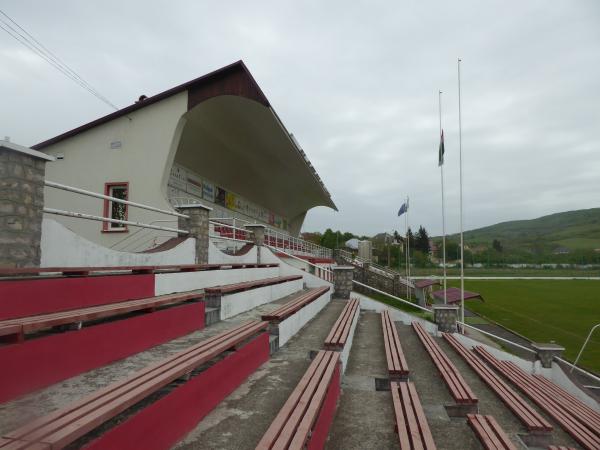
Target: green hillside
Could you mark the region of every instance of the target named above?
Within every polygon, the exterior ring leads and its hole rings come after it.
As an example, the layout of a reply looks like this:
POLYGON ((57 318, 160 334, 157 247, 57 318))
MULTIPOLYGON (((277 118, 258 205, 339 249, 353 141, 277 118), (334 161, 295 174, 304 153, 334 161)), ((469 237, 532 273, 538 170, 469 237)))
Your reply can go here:
MULTIPOLYGON (((475 255, 493 251, 493 240, 501 242, 502 251, 494 251, 494 257, 503 256, 502 260, 515 259, 525 262, 536 259, 540 262, 548 261, 557 262, 588 263, 597 263, 600 259, 600 251, 594 251, 600 248, 600 208, 563 212, 528 220, 511 221, 464 232, 465 242, 475 255)), ((451 240, 458 240, 458 234, 449 236, 451 240)))

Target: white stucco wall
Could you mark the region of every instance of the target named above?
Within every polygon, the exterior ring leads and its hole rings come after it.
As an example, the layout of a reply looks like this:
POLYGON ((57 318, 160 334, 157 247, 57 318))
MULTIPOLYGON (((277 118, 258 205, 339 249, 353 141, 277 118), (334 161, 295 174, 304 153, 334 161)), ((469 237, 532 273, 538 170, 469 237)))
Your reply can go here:
POLYGON ((221 321, 254 308, 263 304, 269 303, 286 296, 299 291, 303 288, 303 281, 301 279, 270 286, 266 286, 232 294, 223 295, 221 298, 221 306, 220 313, 221 321))
POLYGON ((192 272, 160 273, 155 275, 155 295, 159 295, 201 289, 208 287, 237 283, 247 281, 251 281, 279 276, 279 267, 263 268, 226 269, 192 272))
POLYGON ((208 262, 212 264, 242 263, 257 263, 257 250, 255 246, 249 250, 246 254, 239 256, 235 256, 224 253, 216 247, 212 241, 209 241, 209 258, 208 262))
MULTIPOLYGON (((185 91, 140 109, 47 147, 42 151, 53 156, 62 154, 65 158, 46 165, 46 179, 103 194, 105 182, 129 182, 129 200, 172 211, 166 196, 166 182, 165 171, 170 167, 185 120, 182 116, 187 112, 187 93, 185 91), (120 141, 122 146, 118 149, 111 149, 111 142, 120 141)), ((103 215, 103 200, 49 188, 45 188, 45 206, 101 216, 103 215)), ((101 233, 102 222, 53 216, 59 221, 81 236, 107 247, 125 237, 125 233, 101 233)), ((128 220, 148 223, 154 220, 175 219, 170 225, 176 228, 176 217, 129 207, 128 220)), ((170 235, 170 232, 156 232, 161 235, 170 235)))
POLYGON ((331 291, 328 291, 316 300, 302 308, 294 314, 283 321, 278 325, 279 337, 279 347, 284 346, 298 331, 318 314, 327 304, 330 300, 331 296, 331 291))
POLYGON ((51 218, 44 217, 42 223, 41 252, 41 267, 90 267, 113 266, 156 265, 195 264, 195 240, 191 238, 186 240, 174 248, 163 252, 151 253, 132 253, 115 251, 90 241, 75 233, 51 218))

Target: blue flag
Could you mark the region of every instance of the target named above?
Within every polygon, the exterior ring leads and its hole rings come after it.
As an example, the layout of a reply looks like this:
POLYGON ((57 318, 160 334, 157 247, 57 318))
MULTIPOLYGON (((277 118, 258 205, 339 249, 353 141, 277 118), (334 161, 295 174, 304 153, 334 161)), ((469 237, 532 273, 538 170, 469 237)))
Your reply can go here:
POLYGON ((400 216, 408 211, 408 199, 407 202, 403 203, 398 212, 398 216, 400 216))

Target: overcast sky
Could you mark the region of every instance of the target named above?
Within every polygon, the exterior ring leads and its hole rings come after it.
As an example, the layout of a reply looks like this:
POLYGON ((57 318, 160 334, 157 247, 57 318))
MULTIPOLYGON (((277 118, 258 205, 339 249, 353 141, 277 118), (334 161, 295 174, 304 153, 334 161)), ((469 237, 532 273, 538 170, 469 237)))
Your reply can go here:
MULTIPOLYGON (((387 1, 299 1, 245 2, 0 1, 1 8, 120 108, 129 105, 141 94, 152 95, 242 58, 290 131, 294 133, 322 177, 340 211, 317 207, 309 213, 303 230, 341 229, 363 234, 405 228, 395 215, 405 196, 410 195, 410 223, 416 228, 420 223, 435 234, 441 233, 440 172, 437 165, 438 127, 438 88, 443 91, 443 119, 446 141, 446 204, 448 233, 459 231, 459 185, 457 57, 461 56, 465 230, 508 220, 532 218, 555 212, 600 206, 600 1, 387 1)), ((112 111, 108 107, 0 30, 0 137, 10 136, 12 141, 29 146, 112 111)))

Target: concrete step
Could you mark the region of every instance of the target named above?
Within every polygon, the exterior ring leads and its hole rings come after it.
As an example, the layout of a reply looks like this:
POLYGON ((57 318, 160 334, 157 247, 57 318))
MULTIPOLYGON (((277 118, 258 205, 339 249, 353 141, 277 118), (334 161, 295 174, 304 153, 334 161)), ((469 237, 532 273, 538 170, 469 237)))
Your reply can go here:
POLYGON ((425 348, 420 341, 411 326, 396 323, 400 340, 409 369, 409 380, 414 383, 430 427, 436 445, 439 450, 473 450, 482 448, 481 444, 466 422, 466 418, 461 417, 453 418, 449 417, 444 405, 453 405, 454 401, 425 348))
POLYGON ((342 385, 342 395, 326 447, 328 449, 398 449, 398 442, 394 429, 394 417, 391 394, 389 391, 375 391, 375 379, 387 377, 387 368, 380 314, 372 312, 362 312, 359 318, 348 363, 342 385))
POLYGON ((211 448, 245 450, 254 449, 310 364, 313 352, 322 348, 324 340, 345 305, 345 301, 333 300, 326 305, 317 315, 280 349, 244 383, 207 416, 176 448, 181 449, 204 449, 211 448))

